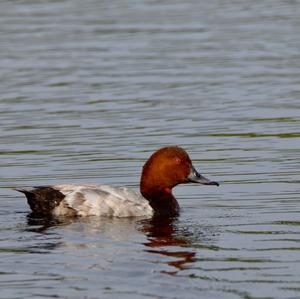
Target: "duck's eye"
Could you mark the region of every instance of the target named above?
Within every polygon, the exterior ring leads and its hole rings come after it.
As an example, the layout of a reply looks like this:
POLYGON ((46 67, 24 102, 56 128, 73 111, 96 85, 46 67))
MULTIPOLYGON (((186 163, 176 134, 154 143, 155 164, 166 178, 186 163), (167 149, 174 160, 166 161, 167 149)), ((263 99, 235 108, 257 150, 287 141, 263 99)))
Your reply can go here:
POLYGON ((181 161, 182 162, 180 158, 177 157, 175 158, 174 159, 175 164, 179 165, 180 163, 181 165, 181 161))

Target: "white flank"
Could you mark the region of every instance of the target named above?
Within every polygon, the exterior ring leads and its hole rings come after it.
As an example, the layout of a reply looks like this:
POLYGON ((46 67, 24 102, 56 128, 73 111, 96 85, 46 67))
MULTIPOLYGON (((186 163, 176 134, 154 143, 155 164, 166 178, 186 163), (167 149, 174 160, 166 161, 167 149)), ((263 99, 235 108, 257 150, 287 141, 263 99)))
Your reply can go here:
POLYGON ((60 204, 60 205, 53 210, 53 215, 67 215, 90 216, 103 216, 126 217, 153 216, 153 210, 146 199, 139 194, 124 187, 115 187, 104 185, 56 185, 51 187, 58 190, 65 195, 65 197, 60 204))

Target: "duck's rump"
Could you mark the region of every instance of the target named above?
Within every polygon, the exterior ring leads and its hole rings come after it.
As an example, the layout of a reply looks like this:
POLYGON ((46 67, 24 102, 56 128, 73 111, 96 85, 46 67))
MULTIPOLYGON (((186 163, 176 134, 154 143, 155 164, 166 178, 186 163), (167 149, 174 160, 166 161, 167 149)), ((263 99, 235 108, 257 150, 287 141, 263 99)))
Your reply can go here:
POLYGON ((35 187, 30 189, 16 189, 25 194, 29 205, 32 211, 37 214, 61 216, 107 216, 124 217, 149 216, 153 214, 153 210, 146 199, 135 192, 122 187, 114 187, 103 185, 56 185, 52 186, 35 187))
POLYGON ((37 214, 46 215, 50 215, 55 208, 59 206, 62 201, 65 197, 66 196, 51 186, 38 186, 40 187, 36 187, 24 189, 15 189, 15 190, 25 194, 28 203, 33 213, 37 214))

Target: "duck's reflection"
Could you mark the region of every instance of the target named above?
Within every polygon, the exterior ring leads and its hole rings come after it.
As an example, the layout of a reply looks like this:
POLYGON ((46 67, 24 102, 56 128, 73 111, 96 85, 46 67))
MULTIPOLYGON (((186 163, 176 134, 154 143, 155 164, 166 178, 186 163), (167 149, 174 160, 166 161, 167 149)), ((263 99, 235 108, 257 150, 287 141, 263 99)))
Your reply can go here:
POLYGON ((176 226, 177 218, 168 218, 156 216, 149 220, 143 221, 141 229, 146 235, 148 240, 144 245, 149 249, 144 250, 147 252, 175 258, 175 260, 166 262, 169 266, 176 268, 174 271, 161 271, 164 273, 172 275, 176 275, 179 271, 185 269, 187 265, 196 261, 195 257, 196 253, 188 247, 189 245, 187 236, 181 237, 179 232, 177 230, 176 226), (180 250, 177 249, 180 247, 180 250))
MULTIPOLYGON (((174 270, 160 272, 172 275, 176 275, 180 271, 187 268, 189 264, 196 262, 196 253, 191 244, 191 236, 187 232, 183 232, 178 229, 178 218, 157 217, 157 216, 150 219, 122 218, 91 217, 83 218, 51 218, 39 217, 31 213, 27 217, 27 231, 34 232, 40 234, 48 234, 49 228, 62 228, 65 230, 77 232, 78 238, 78 243, 71 247, 78 246, 81 248, 90 246, 96 234, 98 238, 107 238, 118 242, 128 240, 136 234, 136 229, 146 235, 147 242, 143 243, 146 247, 145 252, 159 255, 162 257, 170 257, 167 261, 163 260, 162 263, 172 267, 174 270)), ((44 243, 42 242, 38 244, 38 249, 48 250, 52 250, 60 246, 65 246, 71 242, 64 239, 59 232, 57 237, 44 243)), ((36 244, 34 250, 38 250, 36 244)))
POLYGON ((73 223, 75 218, 61 217, 50 217, 52 216, 47 217, 39 215, 33 213, 29 213, 27 216, 27 225, 26 231, 29 231, 38 233, 42 233, 46 232, 49 228, 53 227, 64 226, 73 223))

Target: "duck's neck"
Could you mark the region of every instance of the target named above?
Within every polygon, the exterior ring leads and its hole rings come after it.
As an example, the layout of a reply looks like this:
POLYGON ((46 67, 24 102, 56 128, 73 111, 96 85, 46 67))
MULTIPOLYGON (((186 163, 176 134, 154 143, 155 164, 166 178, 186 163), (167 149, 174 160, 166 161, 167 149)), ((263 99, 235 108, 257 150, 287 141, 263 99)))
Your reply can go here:
POLYGON ((158 215, 175 216, 179 214, 179 205, 177 201, 173 195, 170 189, 161 189, 141 188, 141 195, 148 200, 150 205, 153 209, 156 215, 158 215))

